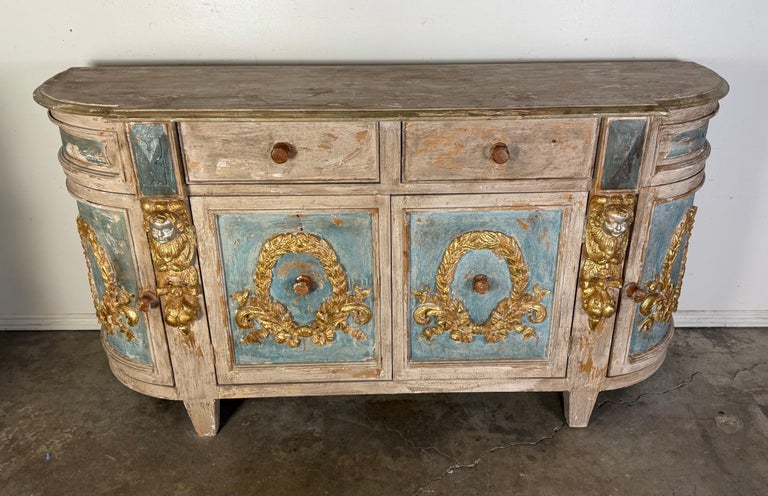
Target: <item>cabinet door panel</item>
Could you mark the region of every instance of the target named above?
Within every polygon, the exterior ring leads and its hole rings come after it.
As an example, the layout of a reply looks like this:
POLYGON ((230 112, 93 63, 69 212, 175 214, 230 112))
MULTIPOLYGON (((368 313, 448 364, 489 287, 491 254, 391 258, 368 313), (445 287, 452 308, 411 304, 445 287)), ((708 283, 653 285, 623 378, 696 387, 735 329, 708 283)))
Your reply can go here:
POLYGON ((490 195, 481 199, 460 196, 442 197, 407 197, 399 199, 395 206, 397 243, 402 243, 402 249, 395 248, 396 273, 400 274, 402 295, 395 300, 405 302, 405 312, 401 312, 402 324, 396 325, 401 369, 397 372, 406 377, 422 378, 459 377, 488 377, 503 370, 529 376, 556 376, 564 374, 573 300, 568 295, 574 291, 573 267, 577 266, 582 227, 576 218, 583 214, 585 194, 490 195))
POLYGON ((620 305, 612 354, 611 375, 628 373, 647 365, 649 360, 657 360, 666 351, 666 346, 674 330, 672 314, 677 310, 677 303, 682 287, 688 243, 693 225, 696 209, 693 205, 694 193, 703 180, 703 173, 686 181, 649 189, 640 199, 638 222, 636 226, 625 279, 629 282, 629 295, 625 289, 620 305))
POLYGON ((237 201, 226 198, 194 198, 192 202, 201 240, 201 262, 206 295, 212 295, 211 326, 217 359, 220 380, 229 383, 371 379, 384 377, 389 373, 382 362, 385 340, 382 330, 389 327, 382 320, 381 303, 387 298, 388 288, 380 283, 381 264, 389 249, 381 250, 380 240, 388 228, 385 198, 337 199, 303 197, 295 199, 308 207, 288 210, 278 207, 287 200, 261 197, 237 201))
POLYGON ((162 324, 158 318, 138 311, 137 300, 141 287, 153 285, 142 283, 136 260, 137 247, 134 243, 130 209, 109 208, 79 201, 78 205, 79 215, 77 223, 89 271, 91 286, 97 317, 102 326, 102 335, 105 348, 112 358, 131 369, 130 374, 137 378, 161 384, 172 384, 167 348, 162 324))

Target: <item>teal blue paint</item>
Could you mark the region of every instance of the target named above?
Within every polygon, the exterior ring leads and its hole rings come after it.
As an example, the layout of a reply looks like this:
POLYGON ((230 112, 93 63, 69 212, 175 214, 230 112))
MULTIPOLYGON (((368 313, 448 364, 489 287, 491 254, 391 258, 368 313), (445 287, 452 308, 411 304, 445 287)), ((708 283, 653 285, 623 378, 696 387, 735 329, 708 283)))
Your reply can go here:
MULTIPOLYGON (((413 311, 418 305, 416 298, 410 295, 410 351, 412 361, 473 360, 547 358, 551 330, 550 326, 562 217, 561 210, 501 210, 490 212, 413 212, 408 215, 408 226, 410 233, 410 291, 422 290, 426 286, 435 292, 435 277, 445 249, 454 238, 468 231, 487 230, 501 232, 516 239, 530 270, 529 282, 526 291, 530 292, 536 283, 551 292, 541 300, 548 312, 547 318, 540 324, 532 325, 539 338, 524 341, 521 336, 513 331, 504 340, 497 343, 487 343, 483 336, 478 336, 470 343, 460 343, 452 340, 447 333, 436 336, 431 342, 419 337, 426 326, 420 326, 412 318, 413 311)), ((451 288, 454 297, 463 301, 472 320, 477 323, 485 322, 499 300, 506 297, 512 288, 506 262, 489 250, 476 250, 468 253, 460 260, 451 288), (471 285, 476 274, 485 274, 489 279, 492 289, 484 295, 476 294, 471 285)), ((531 325, 524 317, 523 323, 531 325)))
POLYGON ((647 119, 622 119, 611 121, 609 126, 601 186, 602 190, 627 189, 636 189, 639 175, 647 123, 647 119))
POLYGON ((323 266, 317 258, 308 254, 294 254, 290 253, 282 256, 273 269, 273 280, 270 290, 270 295, 277 301, 284 305, 291 313, 298 324, 307 325, 315 319, 315 314, 324 301, 332 294, 332 287, 326 276, 323 266), (303 274, 311 278, 311 290, 307 295, 299 297, 295 294, 294 285, 297 278, 303 274))
POLYGON ((140 193, 144 196, 178 196, 179 192, 174 170, 174 166, 172 158, 170 141, 164 125, 158 124, 131 124, 130 129, 130 141, 133 152, 140 193))
POLYGON ((86 160, 91 163, 99 165, 109 165, 109 161, 105 150, 105 146, 103 143, 93 140, 73 136, 61 131, 60 133, 62 142, 65 148, 69 145, 76 147, 79 151, 79 154, 86 160))
MULTIPOLYGON (((688 210, 692 206, 694 197, 691 195, 682 199, 658 205, 654 209, 649 236, 649 240, 642 275, 643 286, 652 280, 657 274, 661 274, 664 261, 672 235, 688 210)), ((639 309, 640 305, 637 305, 630 343, 629 354, 634 355, 644 353, 660 343, 669 332, 672 324, 661 322, 657 322, 652 325, 649 332, 640 332, 640 326, 646 317, 640 314, 639 309)), ((679 276, 682 259, 682 249, 673 265, 672 280, 677 283, 679 276)))
POLYGON ((467 310, 472 321, 478 325, 488 320, 493 310, 499 302, 507 297, 512 289, 509 271, 505 260, 489 250, 473 250, 463 256, 457 265, 456 276, 451 285, 451 291, 467 310), (491 289, 486 294, 480 294, 475 291, 473 282, 474 276, 481 273, 486 275, 491 289))
POLYGON ((677 134, 677 135, 672 138, 672 145, 669 152, 666 156, 666 158, 673 158, 686 155, 702 148, 706 142, 706 136, 708 128, 708 123, 703 126, 696 129, 677 134))
MULTIPOLYGON (((364 302, 374 311, 375 290, 372 213, 354 213, 297 215, 273 213, 217 214, 217 225, 227 296, 246 288, 253 288, 253 279, 259 253, 265 241, 275 235, 302 231, 315 234, 331 245, 347 275, 348 289, 352 290, 355 284, 373 291, 364 302)), ((238 329, 234 319, 237 308, 236 302, 228 297, 229 318, 236 364, 359 362, 372 360, 375 342, 374 319, 361 327, 349 318, 349 325, 361 329, 369 339, 355 342, 345 333, 337 331, 334 343, 318 346, 306 339, 297 349, 275 342, 272 336, 262 340, 262 345, 244 344, 242 339, 252 331, 238 329)), ((308 254, 284 254, 273 269, 270 295, 291 311, 297 323, 306 324, 314 319, 314 313, 332 289, 319 260, 308 254), (310 294, 298 298, 292 289, 295 278, 303 274, 309 275, 313 282, 310 294)))
MULTIPOLYGON (((138 278, 125 213, 103 208, 98 208, 82 202, 78 202, 79 215, 94 229, 99 243, 104 249, 111 263, 117 283, 135 297, 138 293, 138 278)), ((143 365, 151 365, 151 354, 144 315, 139 312, 139 322, 131 329, 137 340, 128 341, 125 335, 115 328, 113 333, 105 333, 107 342, 113 349, 129 359, 143 365)), ((87 253, 90 260, 95 284, 100 300, 106 288, 104 280, 99 270, 95 257, 89 247, 87 253)))

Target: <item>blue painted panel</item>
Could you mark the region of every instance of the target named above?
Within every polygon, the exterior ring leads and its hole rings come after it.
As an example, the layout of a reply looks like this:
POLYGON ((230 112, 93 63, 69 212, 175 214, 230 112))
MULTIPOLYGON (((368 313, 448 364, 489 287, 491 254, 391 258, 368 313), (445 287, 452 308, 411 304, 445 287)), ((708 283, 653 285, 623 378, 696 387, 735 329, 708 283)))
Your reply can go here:
POLYGON ((109 161, 105 149, 105 145, 98 141, 73 136, 63 131, 60 131, 62 143, 68 155, 74 158, 83 160, 98 165, 109 165, 109 161))
MULTIPOLYGON (((135 297, 139 290, 138 277, 125 213, 96 207, 82 202, 78 202, 79 215, 94 229, 99 243, 104 249, 110 261, 118 284, 135 297)), ((127 358, 140 364, 151 365, 151 355, 144 313, 138 312, 139 320, 136 326, 130 327, 136 339, 129 341, 116 327, 113 333, 105 333, 108 344, 115 350, 127 358)), ((106 288, 93 253, 89 248, 87 250, 98 295, 102 297, 106 288)))
MULTIPOLYGON (((670 240, 674 232, 686 213, 693 203, 694 194, 682 199, 658 205, 654 209, 649 235, 649 240, 642 275, 642 281, 643 287, 657 275, 661 273, 664 260, 670 244, 670 240)), ((648 351, 660 343, 671 330, 671 323, 655 322, 648 331, 640 331, 640 325, 647 318, 639 312, 640 305, 636 305, 635 316, 630 343, 629 355, 641 354, 648 351)), ((682 249, 673 265, 672 280, 678 282, 682 259, 682 249)))
MULTIPOLYGON (((261 345, 243 343, 243 339, 252 330, 241 330, 234 321, 238 303, 228 297, 245 288, 253 288, 253 279, 259 253, 265 241, 278 234, 302 231, 315 234, 331 245, 347 275, 348 286, 351 291, 355 284, 373 291, 364 302, 372 311, 377 297, 375 290, 372 213, 354 213, 324 214, 245 213, 217 215, 217 225, 229 310, 229 316, 236 364, 357 362, 373 360, 375 340, 374 329, 375 319, 362 326, 350 321, 350 325, 362 330, 369 339, 354 341, 346 333, 336 331, 335 342, 319 347, 306 338, 297 349, 275 342, 273 335, 261 340, 261 345)), ((306 324, 314 320, 314 313, 326 297, 331 294, 331 286, 326 277, 321 262, 309 254, 284 254, 273 268, 270 292, 273 298, 287 307, 297 324, 306 324), (312 291, 304 297, 297 297, 293 289, 295 278, 303 274, 308 275, 313 279, 312 291)))
MULTIPOLYGON (((536 332, 538 339, 523 340, 520 334, 511 331, 505 339, 495 343, 487 343, 483 336, 477 335, 470 344, 453 341, 447 333, 436 335, 431 342, 420 337, 426 326, 418 325, 413 318, 413 311, 420 304, 412 294, 409 305, 410 327, 410 353, 412 361, 428 361, 547 358, 551 330, 550 326, 562 217, 560 210, 502 210, 489 212, 410 212, 407 219, 410 239, 410 291, 422 290, 426 286, 435 292, 435 277, 445 249, 455 237, 469 231, 487 230, 501 232, 516 239, 530 270, 529 282, 526 291, 531 292, 535 283, 551 292, 541 300, 548 312, 547 318, 539 324, 532 324, 524 319, 536 332)), ((473 250, 464 255, 458 264, 451 288, 453 297, 463 302, 473 322, 479 324, 485 322, 498 302, 509 295, 512 285, 506 262, 490 250, 473 250), (491 284, 491 290, 483 296, 473 291, 473 279, 476 274, 486 274, 491 284)))
POLYGON ((174 170, 174 166, 172 158, 170 141, 164 125, 158 124, 131 124, 130 129, 130 141, 133 153, 140 193, 144 196, 178 196, 179 191, 174 170))
POLYGON ((678 134, 672 138, 672 145, 666 157, 667 158, 674 158, 688 154, 700 149, 706 144, 706 136, 708 128, 708 123, 699 128, 681 133, 678 134))
POLYGON ((647 119, 622 119, 611 121, 608 132, 601 188, 605 190, 624 189, 636 189, 642 157, 647 123, 647 119))

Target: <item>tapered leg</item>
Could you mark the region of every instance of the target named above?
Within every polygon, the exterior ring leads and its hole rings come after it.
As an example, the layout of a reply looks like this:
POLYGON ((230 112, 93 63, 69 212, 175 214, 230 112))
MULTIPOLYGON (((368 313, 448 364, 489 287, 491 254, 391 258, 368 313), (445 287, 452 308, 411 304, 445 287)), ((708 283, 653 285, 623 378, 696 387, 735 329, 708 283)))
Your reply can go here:
POLYGON ((220 402, 217 398, 216 400, 204 400, 184 401, 184 404, 198 436, 215 436, 218 430, 220 413, 220 402))
POLYGON ((587 427, 598 393, 597 389, 587 388, 581 388, 570 391, 563 391, 565 417, 570 427, 587 427))

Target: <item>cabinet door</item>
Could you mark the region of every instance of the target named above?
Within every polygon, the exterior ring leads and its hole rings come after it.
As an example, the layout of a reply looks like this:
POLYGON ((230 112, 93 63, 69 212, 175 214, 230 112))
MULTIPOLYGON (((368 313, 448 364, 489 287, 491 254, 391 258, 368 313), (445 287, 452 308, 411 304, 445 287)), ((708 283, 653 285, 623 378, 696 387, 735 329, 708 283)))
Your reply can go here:
POLYGON ((395 311, 396 375, 401 378, 422 379, 523 377, 563 377, 565 370, 586 198, 586 193, 470 195, 395 197, 393 207, 395 219, 394 240, 395 301, 403 302, 395 311))
POLYGON ((163 325, 158 312, 143 313, 138 310, 137 299, 141 288, 154 286, 151 263, 141 270, 136 258, 149 260, 142 227, 140 210, 132 207, 120 208, 103 206, 78 200, 79 215, 77 225, 89 271, 91 289, 97 317, 102 327, 102 338, 104 347, 112 360, 112 365, 121 369, 115 372, 127 374, 132 378, 156 384, 171 385, 173 381, 163 325))
POLYGON ((620 303, 611 358, 610 375, 621 375, 650 366, 652 361, 661 362, 674 329, 672 314, 676 311, 684 274, 687 250, 696 211, 693 205, 694 193, 702 184, 705 175, 701 173, 687 180, 668 185, 651 188, 642 192, 638 204, 638 211, 625 276, 626 285, 620 303))
POLYGON ((389 206, 387 197, 211 197, 190 199, 200 242, 200 260, 219 381, 228 384, 383 379, 391 377, 388 285, 382 275, 389 260, 389 206))

